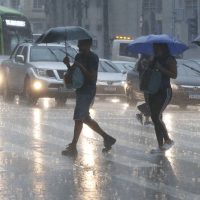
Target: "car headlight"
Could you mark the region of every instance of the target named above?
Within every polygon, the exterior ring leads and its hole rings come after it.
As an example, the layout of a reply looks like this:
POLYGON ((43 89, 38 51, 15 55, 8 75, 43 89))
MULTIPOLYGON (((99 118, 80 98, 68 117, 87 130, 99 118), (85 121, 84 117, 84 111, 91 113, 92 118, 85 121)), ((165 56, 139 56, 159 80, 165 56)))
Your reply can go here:
POLYGON ((126 81, 123 81, 121 82, 123 87, 124 87, 125 91, 127 89, 127 85, 128 86, 126 81))
POLYGON ((41 82, 36 80, 36 81, 33 82, 32 88, 36 91, 40 91, 43 87, 42 83, 41 82))
POLYGON ((0 71, 0 85, 2 85, 4 81, 4 77, 2 73, 0 71))
POLYGON ((172 89, 176 90, 180 88, 175 84, 173 84, 171 85, 172 89))
POLYGON ((37 67, 36 72, 38 76, 46 77, 47 75, 47 70, 45 69, 38 69, 37 67))

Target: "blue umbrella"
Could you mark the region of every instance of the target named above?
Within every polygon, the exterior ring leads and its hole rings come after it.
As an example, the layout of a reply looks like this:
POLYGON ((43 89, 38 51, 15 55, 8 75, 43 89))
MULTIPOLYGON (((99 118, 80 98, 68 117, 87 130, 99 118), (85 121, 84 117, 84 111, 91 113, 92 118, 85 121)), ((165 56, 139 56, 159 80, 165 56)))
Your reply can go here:
POLYGON ((165 34, 160 34, 162 35, 154 35, 142 36, 135 39, 134 41, 129 44, 128 49, 130 51, 134 53, 139 53, 148 55, 152 55, 154 54, 153 45, 155 43, 164 43, 168 45, 170 52, 173 55, 178 55, 182 53, 189 48, 188 46, 174 38, 170 36, 165 34))

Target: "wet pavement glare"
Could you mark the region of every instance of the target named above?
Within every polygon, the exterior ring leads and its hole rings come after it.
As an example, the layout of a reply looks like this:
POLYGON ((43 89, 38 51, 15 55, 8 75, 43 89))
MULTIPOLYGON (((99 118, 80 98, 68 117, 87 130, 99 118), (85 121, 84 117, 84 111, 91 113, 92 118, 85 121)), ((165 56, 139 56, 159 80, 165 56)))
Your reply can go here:
POLYGON ((181 110, 177 107, 169 107, 163 116, 171 136, 175 141, 175 146, 163 155, 152 155, 149 153, 152 148, 156 147, 156 141, 153 126, 141 126, 136 120, 135 115, 137 111, 135 107, 130 107, 123 101, 112 99, 103 101, 97 100, 91 110, 91 115, 98 121, 102 128, 117 139, 117 143, 109 153, 102 153, 103 143, 102 138, 89 129, 85 124, 78 145, 78 153, 77 157, 66 157, 61 155, 61 152, 71 140, 73 135, 73 118, 74 100, 69 100, 65 107, 56 107, 54 101, 50 99, 41 99, 36 106, 31 107, 19 102, 11 103, 4 103, 0 100, 0 200, 112 200, 176 200, 180 199, 193 200, 200 200, 200 136, 199 132, 200 128, 200 107, 190 107, 186 110, 181 110))

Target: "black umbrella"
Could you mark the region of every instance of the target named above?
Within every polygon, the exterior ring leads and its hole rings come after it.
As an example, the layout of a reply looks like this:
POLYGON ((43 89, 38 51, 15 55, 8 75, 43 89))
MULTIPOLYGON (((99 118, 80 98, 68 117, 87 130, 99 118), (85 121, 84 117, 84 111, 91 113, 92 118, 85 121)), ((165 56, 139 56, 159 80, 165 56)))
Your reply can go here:
POLYGON ((199 35, 196 39, 195 38, 193 42, 192 40, 192 43, 197 44, 199 47, 200 45, 200 37, 199 35))
POLYGON ((92 37, 89 33, 88 31, 81 27, 75 26, 69 26, 67 27, 58 27, 52 28, 48 30, 43 34, 36 40, 36 43, 50 43, 65 42, 69 40, 77 40, 92 39, 92 37))

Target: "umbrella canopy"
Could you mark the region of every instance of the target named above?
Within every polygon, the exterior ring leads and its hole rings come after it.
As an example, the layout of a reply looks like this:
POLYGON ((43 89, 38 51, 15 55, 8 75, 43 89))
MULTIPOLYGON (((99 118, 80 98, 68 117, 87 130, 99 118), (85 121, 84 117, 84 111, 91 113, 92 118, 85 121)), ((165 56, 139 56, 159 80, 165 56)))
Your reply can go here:
POLYGON ((200 36, 198 36, 198 37, 193 40, 195 41, 192 41, 192 43, 197 44, 199 47, 200 45, 200 36))
POLYGON ((36 40, 36 43, 49 43, 64 42, 68 40, 77 40, 92 39, 92 37, 88 32, 88 31, 81 27, 75 26, 70 26, 68 27, 58 27, 52 28, 48 30, 43 34, 36 40))
POLYGON ((182 53, 189 48, 188 47, 188 46, 174 38, 168 35, 164 34, 160 35, 154 35, 142 36, 137 38, 132 42, 129 44, 128 49, 130 51, 134 53, 139 53, 148 55, 152 55, 154 54, 153 45, 155 43, 164 43, 168 45, 170 52, 173 55, 178 55, 182 53))

